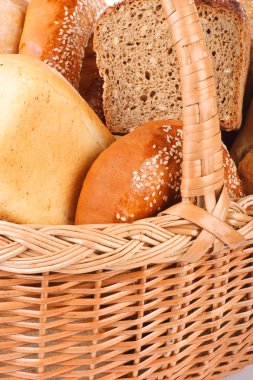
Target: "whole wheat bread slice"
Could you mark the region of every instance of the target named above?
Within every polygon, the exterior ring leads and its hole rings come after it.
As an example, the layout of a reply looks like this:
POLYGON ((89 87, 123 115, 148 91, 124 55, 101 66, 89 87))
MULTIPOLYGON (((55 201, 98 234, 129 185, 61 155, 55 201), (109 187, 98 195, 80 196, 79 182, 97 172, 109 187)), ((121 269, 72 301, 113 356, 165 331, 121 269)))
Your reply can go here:
MULTIPOLYGON (((156 0, 125 0, 109 8, 100 16, 95 30, 94 45, 97 55, 97 63, 104 82, 103 105, 108 128, 115 133, 126 133, 138 125, 150 120, 161 119, 181 119, 182 106, 181 89, 178 63, 160 1, 156 0)), ((218 105, 221 127, 226 130, 238 129, 241 124, 243 96, 249 63, 250 37, 249 21, 244 10, 237 0, 195 0, 206 36, 207 44, 213 61, 218 97, 218 105)))

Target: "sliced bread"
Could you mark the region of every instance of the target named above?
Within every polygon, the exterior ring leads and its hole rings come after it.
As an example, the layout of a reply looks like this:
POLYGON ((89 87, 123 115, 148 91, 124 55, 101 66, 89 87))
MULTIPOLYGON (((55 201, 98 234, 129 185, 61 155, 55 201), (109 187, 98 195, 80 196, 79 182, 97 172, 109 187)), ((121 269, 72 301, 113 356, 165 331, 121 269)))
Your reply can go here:
MULTIPOLYGON (((107 126, 114 133, 126 133, 146 121, 161 119, 182 119, 182 102, 178 63, 160 1, 154 0, 125 0, 109 8, 101 15, 96 27, 94 39, 94 45, 97 55, 97 63, 104 82, 103 103, 107 126)), ((250 39, 249 21, 240 3, 236 0, 195 0, 200 16, 202 25, 206 34, 206 40, 213 62, 215 78, 217 86, 219 114, 222 128, 226 130, 238 129, 241 124, 243 98, 249 63, 250 39)))

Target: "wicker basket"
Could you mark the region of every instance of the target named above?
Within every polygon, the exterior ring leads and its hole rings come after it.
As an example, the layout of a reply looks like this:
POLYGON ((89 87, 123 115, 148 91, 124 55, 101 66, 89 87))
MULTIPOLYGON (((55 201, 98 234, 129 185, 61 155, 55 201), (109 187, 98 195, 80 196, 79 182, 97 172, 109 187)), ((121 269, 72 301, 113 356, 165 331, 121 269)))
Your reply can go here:
POLYGON ((196 9, 193 0, 163 0, 180 62, 184 112, 184 130, 182 202, 156 217, 130 224, 87 226, 24 226, 1 222, 0 261, 0 379, 13 379, 124 380, 153 380, 219 379, 253 362, 253 223, 253 219, 247 210, 253 205, 253 197, 242 198, 238 203, 230 202, 223 184, 223 169, 220 132, 213 75, 196 9))

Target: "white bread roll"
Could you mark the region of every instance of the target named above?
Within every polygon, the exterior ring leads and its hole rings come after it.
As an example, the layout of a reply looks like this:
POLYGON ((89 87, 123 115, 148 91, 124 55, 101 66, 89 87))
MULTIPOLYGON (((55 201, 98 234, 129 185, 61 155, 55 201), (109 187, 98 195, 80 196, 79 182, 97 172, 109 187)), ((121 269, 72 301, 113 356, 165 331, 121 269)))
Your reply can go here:
POLYGON ((77 202, 82 183, 87 171, 99 153, 111 144, 114 139, 100 120, 87 104, 65 79, 45 64, 34 58, 23 55, 0 55, 0 182, 0 219, 21 223, 68 224, 73 222, 77 202))
POLYGON ((9 53, 18 53, 19 44, 24 23, 28 1, 26 0, 0 0, 0 54, 9 53))

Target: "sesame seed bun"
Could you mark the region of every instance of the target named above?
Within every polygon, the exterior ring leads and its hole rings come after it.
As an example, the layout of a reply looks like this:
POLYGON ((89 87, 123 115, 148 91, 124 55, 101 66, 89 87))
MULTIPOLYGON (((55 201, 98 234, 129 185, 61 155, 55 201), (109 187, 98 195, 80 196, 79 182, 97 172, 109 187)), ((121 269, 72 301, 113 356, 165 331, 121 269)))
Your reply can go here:
POLYGON ((19 50, 20 53, 35 56, 57 70, 76 88, 78 88, 80 79, 80 73, 84 56, 84 50, 92 33, 95 21, 99 13, 105 6, 104 0, 31 0, 28 7, 23 32, 21 38, 19 50))
MULTIPOLYGON (((124 222, 129 222, 155 215, 180 199, 181 166, 182 162, 182 122, 169 120, 152 122, 144 124, 115 142, 100 155, 93 164, 85 179, 79 200, 75 220, 75 224, 92 224, 124 222)), ((224 148, 225 179, 231 198, 237 198, 244 195, 235 165, 229 155, 228 151, 224 148)))

